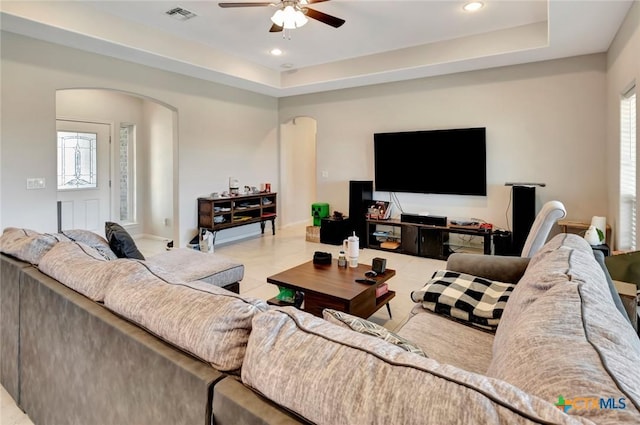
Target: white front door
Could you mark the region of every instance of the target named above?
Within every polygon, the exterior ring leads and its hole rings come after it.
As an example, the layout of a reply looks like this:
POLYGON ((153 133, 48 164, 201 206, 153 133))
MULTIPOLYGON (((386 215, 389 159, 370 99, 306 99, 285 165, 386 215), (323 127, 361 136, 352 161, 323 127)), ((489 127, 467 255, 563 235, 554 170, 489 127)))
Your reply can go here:
POLYGON ((110 125, 106 124, 71 121, 57 120, 57 178, 58 198, 60 209, 61 230, 76 229, 90 230, 100 234, 104 234, 104 223, 110 220, 110 138, 111 130, 110 125))

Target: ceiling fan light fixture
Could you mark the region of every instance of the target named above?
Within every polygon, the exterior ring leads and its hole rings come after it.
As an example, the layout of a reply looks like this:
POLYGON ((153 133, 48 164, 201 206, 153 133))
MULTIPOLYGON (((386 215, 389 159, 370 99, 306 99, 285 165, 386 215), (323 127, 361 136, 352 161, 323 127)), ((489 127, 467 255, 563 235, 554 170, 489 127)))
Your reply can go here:
POLYGON ((304 14, 304 13, 299 10, 295 10, 295 23, 296 27, 301 27, 307 23, 308 21, 307 17, 304 14))
POLYGON ((285 29, 292 29, 299 28, 306 24, 308 20, 304 14, 300 10, 296 10, 292 5, 288 5, 283 9, 278 9, 271 18, 271 21, 276 25, 284 28, 285 29))
POLYGON ((278 9, 271 18, 271 20, 274 24, 282 27, 284 22, 284 13, 282 9, 278 9))

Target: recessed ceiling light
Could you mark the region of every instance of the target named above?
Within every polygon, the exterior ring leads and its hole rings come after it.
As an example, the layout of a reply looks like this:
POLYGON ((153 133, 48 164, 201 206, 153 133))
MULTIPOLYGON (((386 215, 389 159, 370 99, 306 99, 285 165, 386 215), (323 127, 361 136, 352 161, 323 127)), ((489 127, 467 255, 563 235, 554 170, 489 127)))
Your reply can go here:
POLYGON ((289 69, 293 68, 294 65, 291 63, 283 63, 281 66, 282 68, 289 69))
POLYGON ((484 5, 485 4, 479 1, 471 1, 473 2, 466 3, 463 7, 464 10, 470 12, 474 12, 480 10, 484 5))
POLYGON ((282 50, 278 48, 275 48, 270 51, 270 53, 271 55, 278 56, 282 55, 282 50))

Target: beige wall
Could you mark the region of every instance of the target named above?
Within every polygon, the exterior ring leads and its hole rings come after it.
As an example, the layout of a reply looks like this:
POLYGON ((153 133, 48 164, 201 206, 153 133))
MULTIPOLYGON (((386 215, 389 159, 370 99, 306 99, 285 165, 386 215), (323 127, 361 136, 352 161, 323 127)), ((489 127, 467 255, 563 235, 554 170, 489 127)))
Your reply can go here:
MULTIPOLYGON (((55 136, 55 94, 57 90, 69 88, 107 88, 133 93, 171 105, 178 111, 178 194, 179 209, 176 218, 181 246, 196 234, 196 198, 227 187, 229 175, 238 176, 242 185, 254 185, 270 180, 275 191, 278 174, 277 99, 117 60, 3 32, 1 39, 2 64, 1 171, 1 189, 0 224, 2 228, 10 226, 27 227, 42 231, 56 231, 55 161, 50 160, 54 156, 55 136), (46 177, 47 189, 26 191, 27 177, 46 177)), ((258 224, 222 232, 218 241, 249 233, 259 233, 258 224)))
MULTIPOLYGON (((451 217, 471 217, 483 219, 499 227, 507 227, 507 213, 510 203, 510 192, 504 182, 544 182, 548 186, 537 189, 537 207, 547 200, 558 199, 565 203, 570 219, 589 219, 594 215, 607 215, 607 193, 604 175, 605 137, 605 54, 598 54, 567 59, 463 73, 374 86, 284 98, 280 100, 280 120, 296 115, 305 115, 317 119, 317 170, 327 172, 328 177, 318 179, 318 201, 329 202, 331 209, 348 211, 348 180, 373 180, 373 134, 378 132, 470 127, 487 127, 487 171, 488 195, 484 197, 412 194, 397 194, 405 212, 424 212, 451 217)), ((455 168, 455 151, 447 158, 425 158, 425 168, 432 161, 450 161, 452 176, 464 175, 464 171, 455 168)), ((389 194, 375 192, 376 199, 389 200, 389 194)), ((389 166, 402 167, 402 163, 389 166)))
MULTIPOLYGON (((636 87, 636 100, 640 91, 640 3, 635 2, 621 27, 610 48, 607 57, 607 102, 606 151, 607 177, 609 198, 607 222, 611 224, 614 232, 614 238, 617 242, 618 236, 615 231, 619 212, 619 176, 620 170, 619 165, 620 151, 619 146, 620 124, 620 103, 621 95, 629 89, 635 81, 636 87)), ((636 140, 640 142, 640 126, 637 126, 636 140)), ((640 173, 636 173, 638 180, 636 187, 640 189, 640 173)), ((635 121, 640 124, 640 115, 635 121)), ((636 107, 637 113, 640 114, 640 108, 636 107)), ((636 152, 640 156, 640 149, 636 152)), ((640 164, 639 159, 636 164, 640 164)))

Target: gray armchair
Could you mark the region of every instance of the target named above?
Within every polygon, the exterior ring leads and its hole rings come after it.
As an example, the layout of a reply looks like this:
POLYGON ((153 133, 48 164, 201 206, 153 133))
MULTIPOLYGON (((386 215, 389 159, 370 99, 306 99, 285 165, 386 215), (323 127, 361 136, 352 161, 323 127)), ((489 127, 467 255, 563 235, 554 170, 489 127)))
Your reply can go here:
POLYGON ((537 215, 533 223, 526 240, 521 253, 521 257, 531 258, 546 242, 549 236, 551 230, 557 221, 566 216, 566 210, 563 204, 559 201, 553 200, 545 203, 540 211, 537 215))

